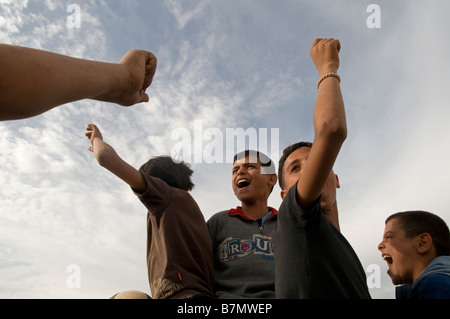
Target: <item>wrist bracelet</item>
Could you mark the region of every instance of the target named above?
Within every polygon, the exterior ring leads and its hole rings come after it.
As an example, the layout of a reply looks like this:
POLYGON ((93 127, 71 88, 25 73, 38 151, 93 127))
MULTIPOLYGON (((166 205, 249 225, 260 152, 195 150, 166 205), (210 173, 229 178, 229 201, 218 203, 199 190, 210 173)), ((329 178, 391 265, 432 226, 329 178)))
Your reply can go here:
POLYGON ((341 82, 341 79, 339 75, 335 73, 328 73, 326 74, 321 77, 320 78, 318 82, 317 83, 317 88, 318 90, 320 85, 323 80, 329 77, 336 77, 334 78, 338 79, 339 83, 341 82))

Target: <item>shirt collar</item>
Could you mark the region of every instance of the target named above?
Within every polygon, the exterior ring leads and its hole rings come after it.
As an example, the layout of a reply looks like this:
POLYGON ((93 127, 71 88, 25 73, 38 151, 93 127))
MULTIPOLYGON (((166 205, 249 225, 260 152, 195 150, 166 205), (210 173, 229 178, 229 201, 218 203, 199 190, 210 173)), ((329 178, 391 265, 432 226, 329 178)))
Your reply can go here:
MULTIPOLYGON (((234 209, 231 209, 228 211, 228 215, 231 216, 240 216, 244 219, 249 220, 251 219, 245 215, 242 211, 242 207, 239 206, 234 209)), ((268 207, 268 212, 271 212, 270 216, 267 218, 265 219, 267 220, 271 219, 274 216, 279 212, 275 209, 271 207, 268 207)))

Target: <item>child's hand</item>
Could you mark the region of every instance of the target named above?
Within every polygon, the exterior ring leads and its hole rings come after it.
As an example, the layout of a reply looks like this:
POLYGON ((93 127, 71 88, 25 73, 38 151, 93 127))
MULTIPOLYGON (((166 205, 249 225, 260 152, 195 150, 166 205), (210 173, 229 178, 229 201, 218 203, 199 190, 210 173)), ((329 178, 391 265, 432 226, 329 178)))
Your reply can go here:
POLYGON ((86 136, 90 139, 92 146, 88 149, 95 154, 94 155, 99 165, 108 170, 127 183, 130 187, 138 192, 143 193, 147 190, 147 185, 139 171, 134 168, 122 159, 120 157, 110 145, 103 141, 102 134, 96 125, 88 123, 86 136))
POLYGON ((88 124, 87 129, 85 130, 89 131, 85 134, 90 140, 92 145, 89 147, 89 151, 94 152, 94 141, 97 137, 98 138, 103 141, 103 138, 101 133, 97 126, 93 124, 88 124))

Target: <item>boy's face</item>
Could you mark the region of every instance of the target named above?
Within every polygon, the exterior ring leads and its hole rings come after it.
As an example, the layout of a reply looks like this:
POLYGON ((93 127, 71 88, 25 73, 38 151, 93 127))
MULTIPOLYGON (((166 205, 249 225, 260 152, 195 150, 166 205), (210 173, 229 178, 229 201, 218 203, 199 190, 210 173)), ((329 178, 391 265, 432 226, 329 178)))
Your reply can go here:
MULTIPOLYGON (((303 174, 311 149, 312 148, 304 146, 297 149, 290 154, 287 158, 284 165, 283 170, 284 189, 280 192, 283 200, 290 188, 296 184, 303 174)), ((338 178, 332 170, 321 193, 321 204, 322 210, 327 211, 333 206, 336 201, 336 189, 340 187, 338 178)))
POLYGON ((415 261, 417 242, 416 238, 407 238, 398 220, 394 218, 386 224, 384 232, 383 239, 377 248, 382 252, 382 257, 387 263, 389 268, 388 273, 394 285, 408 283, 412 283, 414 280, 414 267, 415 261))
POLYGON ((235 161, 232 170, 232 188, 237 198, 242 202, 252 202, 259 199, 263 200, 267 200, 269 196, 271 188, 274 186, 277 180, 276 174, 265 174, 261 173, 261 164, 259 160, 253 160, 249 161, 249 157, 247 155, 246 157, 235 161))

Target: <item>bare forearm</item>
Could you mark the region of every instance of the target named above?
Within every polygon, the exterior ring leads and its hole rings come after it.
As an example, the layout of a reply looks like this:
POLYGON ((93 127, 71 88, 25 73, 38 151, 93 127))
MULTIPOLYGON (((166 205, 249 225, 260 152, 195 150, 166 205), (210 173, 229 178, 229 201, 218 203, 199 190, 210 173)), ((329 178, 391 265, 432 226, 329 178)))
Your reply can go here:
POLYGON ((123 160, 111 146, 98 137, 93 140, 93 147, 95 156, 97 161, 99 165, 103 167, 121 179, 138 192, 142 192, 146 190, 146 185, 143 180, 139 172, 133 167, 123 160))
POLYGON ((49 52, 22 47, 0 44, 0 120, 7 120, 18 119, 33 116, 44 112, 56 106, 86 98, 94 98, 103 94, 120 85, 120 80, 123 76, 124 70, 120 65, 79 59, 49 52))
POLYGON ((121 161, 121 159, 115 150, 108 144, 102 140, 98 138, 96 138, 93 142, 94 155, 99 165, 109 170, 110 170, 116 165, 113 163, 117 163, 121 161))
POLYGON ((342 144, 347 136, 347 128, 344 103, 340 88, 340 84, 337 78, 329 77, 324 80, 320 85, 314 111, 315 139, 327 139, 334 143, 342 144))
MULTIPOLYGON (((318 93, 314 110, 314 114, 313 118, 315 133, 313 145, 309 154, 307 163, 302 177, 297 185, 299 202, 303 207, 307 207, 313 203, 320 195, 327 182, 342 145, 347 136, 347 128, 344 104, 340 88, 340 82, 336 77, 332 76, 323 79, 319 84, 318 93)), ((339 55, 340 45, 339 41, 332 39, 315 39, 310 52, 318 71, 319 78, 329 73, 336 75, 339 68, 339 55)))
POLYGON ((310 52, 312 58, 316 66, 320 80, 318 84, 318 94, 314 111, 315 139, 332 139, 334 143, 341 143, 346 139, 347 131, 344 104, 340 88, 340 81, 337 74, 339 67, 339 61, 340 41, 332 39, 315 39, 310 52), (333 76, 326 77, 328 74, 333 76))

